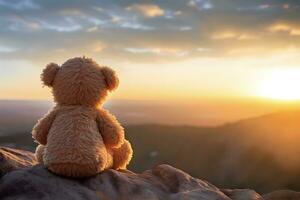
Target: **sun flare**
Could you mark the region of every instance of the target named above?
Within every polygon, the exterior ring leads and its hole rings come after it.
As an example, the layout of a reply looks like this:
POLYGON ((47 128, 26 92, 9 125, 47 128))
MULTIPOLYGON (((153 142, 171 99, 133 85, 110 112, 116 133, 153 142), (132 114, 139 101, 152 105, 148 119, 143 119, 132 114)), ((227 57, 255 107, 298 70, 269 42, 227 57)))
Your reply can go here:
POLYGON ((290 70, 279 70, 273 71, 267 75, 266 76, 263 80, 260 87, 260 94, 262 97, 280 100, 296 100, 300 99, 300 70, 292 69, 290 70))

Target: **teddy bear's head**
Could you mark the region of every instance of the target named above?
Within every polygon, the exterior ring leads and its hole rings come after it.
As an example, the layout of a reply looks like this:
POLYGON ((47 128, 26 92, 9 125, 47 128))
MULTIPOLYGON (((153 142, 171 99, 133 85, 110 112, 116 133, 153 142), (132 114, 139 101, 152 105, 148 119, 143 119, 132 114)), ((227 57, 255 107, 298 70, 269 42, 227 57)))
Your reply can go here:
POLYGON ((46 66, 41 75, 41 78, 44 84, 45 85, 51 87, 54 99, 58 104, 65 105, 75 105, 96 106, 104 101, 109 91, 111 91, 117 88, 119 81, 117 75, 111 68, 99 66, 96 62, 91 59, 83 57, 77 57, 68 60, 60 66, 54 63, 51 63, 46 66))

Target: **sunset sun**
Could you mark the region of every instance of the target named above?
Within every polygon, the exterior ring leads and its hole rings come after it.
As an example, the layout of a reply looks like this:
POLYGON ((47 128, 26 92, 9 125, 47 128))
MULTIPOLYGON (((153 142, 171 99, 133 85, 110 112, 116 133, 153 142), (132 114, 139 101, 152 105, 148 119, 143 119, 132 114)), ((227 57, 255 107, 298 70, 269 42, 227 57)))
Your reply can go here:
POLYGON ((271 72, 267 75, 266 76, 263 80, 260 87, 260 95, 263 97, 272 99, 283 100, 296 100, 300 99, 300 70, 279 70, 271 72))

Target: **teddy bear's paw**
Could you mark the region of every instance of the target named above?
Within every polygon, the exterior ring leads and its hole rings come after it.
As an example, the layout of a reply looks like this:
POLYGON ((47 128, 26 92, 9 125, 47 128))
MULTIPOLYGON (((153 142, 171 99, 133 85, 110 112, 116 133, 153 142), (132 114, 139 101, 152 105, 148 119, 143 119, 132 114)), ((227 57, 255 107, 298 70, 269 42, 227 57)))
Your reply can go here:
POLYGON ((132 157, 133 151, 131 147, 131 144, 126 140, 125 140, 121 147, 117 149, 114 150, 113 159, 113 168, 117 170, 120 169, 126 169, 126 167, 129 163, 132 157))
POLYGON ((35 152, 35 156, 37 160, 39 163, 43 164, 43 159, 45 148, 45 146, 43 145, 38 145, 35 152))
POLYGON ((109 136, 105 137, 105 145, 109 147, 114 148, 116 149, 121 147, 123 145, 124 141, 124 133, 120 132, 122 133, 114 134, 109 134, 109 136))

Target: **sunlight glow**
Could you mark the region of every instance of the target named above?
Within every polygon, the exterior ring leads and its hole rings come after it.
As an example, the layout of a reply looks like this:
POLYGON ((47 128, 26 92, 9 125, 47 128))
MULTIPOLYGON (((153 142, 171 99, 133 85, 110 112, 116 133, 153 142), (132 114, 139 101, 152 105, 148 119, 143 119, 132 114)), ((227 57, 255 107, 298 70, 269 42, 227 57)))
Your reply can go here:
POLYGON ((295 100, 300 99, 300 70, 295 69, 291 69, 289 70, 277 70, 273 71, 267 75, 266 76, 262 82, 260 88, 260 95, 266 98, 276 99, 281 100, 295 100))

